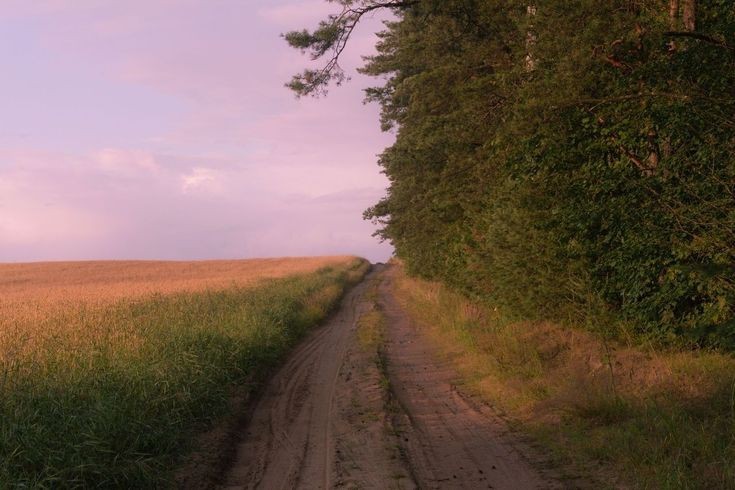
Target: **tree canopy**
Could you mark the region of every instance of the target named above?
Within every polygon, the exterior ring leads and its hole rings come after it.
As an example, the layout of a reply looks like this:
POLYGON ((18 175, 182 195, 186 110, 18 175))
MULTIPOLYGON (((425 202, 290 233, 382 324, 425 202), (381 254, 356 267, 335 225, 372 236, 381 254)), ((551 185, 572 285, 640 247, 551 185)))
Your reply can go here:
POLYGON ((388 8, 396 15, 379 35, 376 55, 368 58, 362 72, 379 77, 382 83, 366 91, 366 99, 380 103, 382 128, 396 130, 396 143, 385 150, 378 163, 391 181, 387 196, 364 213, 382 226, 378 235, 392 242, 411 273, 442 281, 468 294, 527 318, 580 322, 605 333, 629 333, 639 339, 735 348, 735 11, 730 0, 544 0, 531 5, 507 0, 427 0, 405 1, 341 0, 342 13, 329 17, 314 30, 285 34, 289 44, 326 60, 325 68, 297 75, 289 85, 299 96, 320 93, 331 83, 345 81, 337 61, 360 17, 369 9, 388 8))

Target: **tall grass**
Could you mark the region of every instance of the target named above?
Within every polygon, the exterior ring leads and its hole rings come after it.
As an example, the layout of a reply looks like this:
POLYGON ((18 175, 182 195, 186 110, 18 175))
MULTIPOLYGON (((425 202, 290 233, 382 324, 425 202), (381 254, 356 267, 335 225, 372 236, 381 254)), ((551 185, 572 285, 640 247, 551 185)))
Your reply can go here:
POLYGON ((312 325, 322 320, 337 303, 345 289, 363 276, 369 265, 356 258, 313 273, 268 281, 258 286, 180 293, 121 301, 102 307, 69 304, 46 316, 39 314, 32 328, 20 321, 6 323, 0 337, 0 487, 108 487, 151 488, 166 485, 171 471, 196 434, 225 411, 233 385, 257 382, 312 325))
POLYGON ((550 448, 558 459, 591 478, 598 477, 612 487, 735 489, 735 359, 731 355, 708 351, 656 350, 611 343, 582 329, 566 328, 548 323, 519 322, 503 310, 479 306, 438 284, 409 278, 399 274, 396 288, 399 298, 418 322, 454 360, 468 388, 488 400, 516 423, 550 448), (602 473, 587 470, 602 467, 602 473))

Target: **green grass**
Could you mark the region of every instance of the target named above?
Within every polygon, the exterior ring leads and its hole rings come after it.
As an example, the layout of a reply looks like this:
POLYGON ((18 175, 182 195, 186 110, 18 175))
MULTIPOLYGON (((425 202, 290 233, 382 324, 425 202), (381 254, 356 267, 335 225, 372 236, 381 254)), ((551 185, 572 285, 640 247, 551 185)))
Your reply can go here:
POLYGON ((599 482, 597 486, 657 489, 735 489, 735 360, 731 355, 710 351, 656 350, 608 342, 585 331, 546 323, 517 322, 501 310, 481 307, 440 285, 400 276, 396 290, 399 298, 422 327, 454 361, 468 389, 475 392, 503 411, 512 423, 528 432, 547 447, 564 469, 599 482))
POLYGON ((368 267, 366 261, 356 261, 309 274, 269 281, 257 287, 171 295, 130 302, 121 302, 94 313, 83 309, 45 320, 49 322, 74 321, 74 332, 95 332, 81 343, 74 335, 58 335, 35 342, 18 334, 17 342, 25 346, 24 353, 0 359, 0 488, 50 488, 93 487, 154 488, 169 485, 172 471, 192 444, 195 435, 225 413, 233 386, 259 382, 310 327, 323 319, 338 302, 346 288, 361 279, 368 267))
POLYGON ((358 321, 357 337, 361 347, 366 351, 377 356, 383 345, 384 341, 384 333, 385 325, 383 315, 377 300, 377 291, 378 283, 374 279, 365 295, 365 299, 370 303, 371 309, 361 315, 358 321))

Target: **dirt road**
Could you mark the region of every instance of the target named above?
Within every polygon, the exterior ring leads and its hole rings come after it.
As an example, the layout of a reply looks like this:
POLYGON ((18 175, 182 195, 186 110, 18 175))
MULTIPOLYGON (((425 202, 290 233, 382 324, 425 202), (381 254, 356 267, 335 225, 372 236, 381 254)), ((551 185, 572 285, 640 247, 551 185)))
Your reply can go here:
POLYGON ((520 453, 518 444, 491 410, 466 398, 454 388, 452 368, 440 362, 430 343, 422 337, 391 294, 392 270, 379 267, 346 296, 340 309, 327 324, 315 331, 292 355, 270 382, 254 408, 252 417, 242 437, 234 464, 224 479, 224 489, 292 489, 370 488, 379 489, 488 488, 509 489, 563 488, 541 472, 520 453), (359 318, 377 306, 382 313, 385 323, 385 343, 381 359, 361 346, 357 335, 359 318))

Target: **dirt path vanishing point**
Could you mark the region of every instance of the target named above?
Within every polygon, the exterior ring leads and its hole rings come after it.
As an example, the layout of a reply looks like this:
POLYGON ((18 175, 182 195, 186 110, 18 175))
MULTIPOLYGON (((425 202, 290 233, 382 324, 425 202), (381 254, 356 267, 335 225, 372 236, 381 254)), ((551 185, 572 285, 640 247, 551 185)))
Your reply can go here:
POLYGON ((245 430, 233 465, 223 479, 223 489, 325 489, 338 488, 363 489, 452 489, 459 488, 532 489, 565 487, 529 463, 517 448, 521 447, 491 410, 466 398, 454 388, 452 369, 440 362, 428 341, 422 338, 392 295, 392 269, 379 266, 360 284, 347 294, 340 309, 327 324, 314 331, 296 350, 269 383, 253 409, 252 417, 245 430), (363 348, 357 338, 358 320, 376 306, 375 295, 386 324, 384 352, 382 357, 363 348), (389 381, 391 396, 386 391, 386 375, 389 381))

